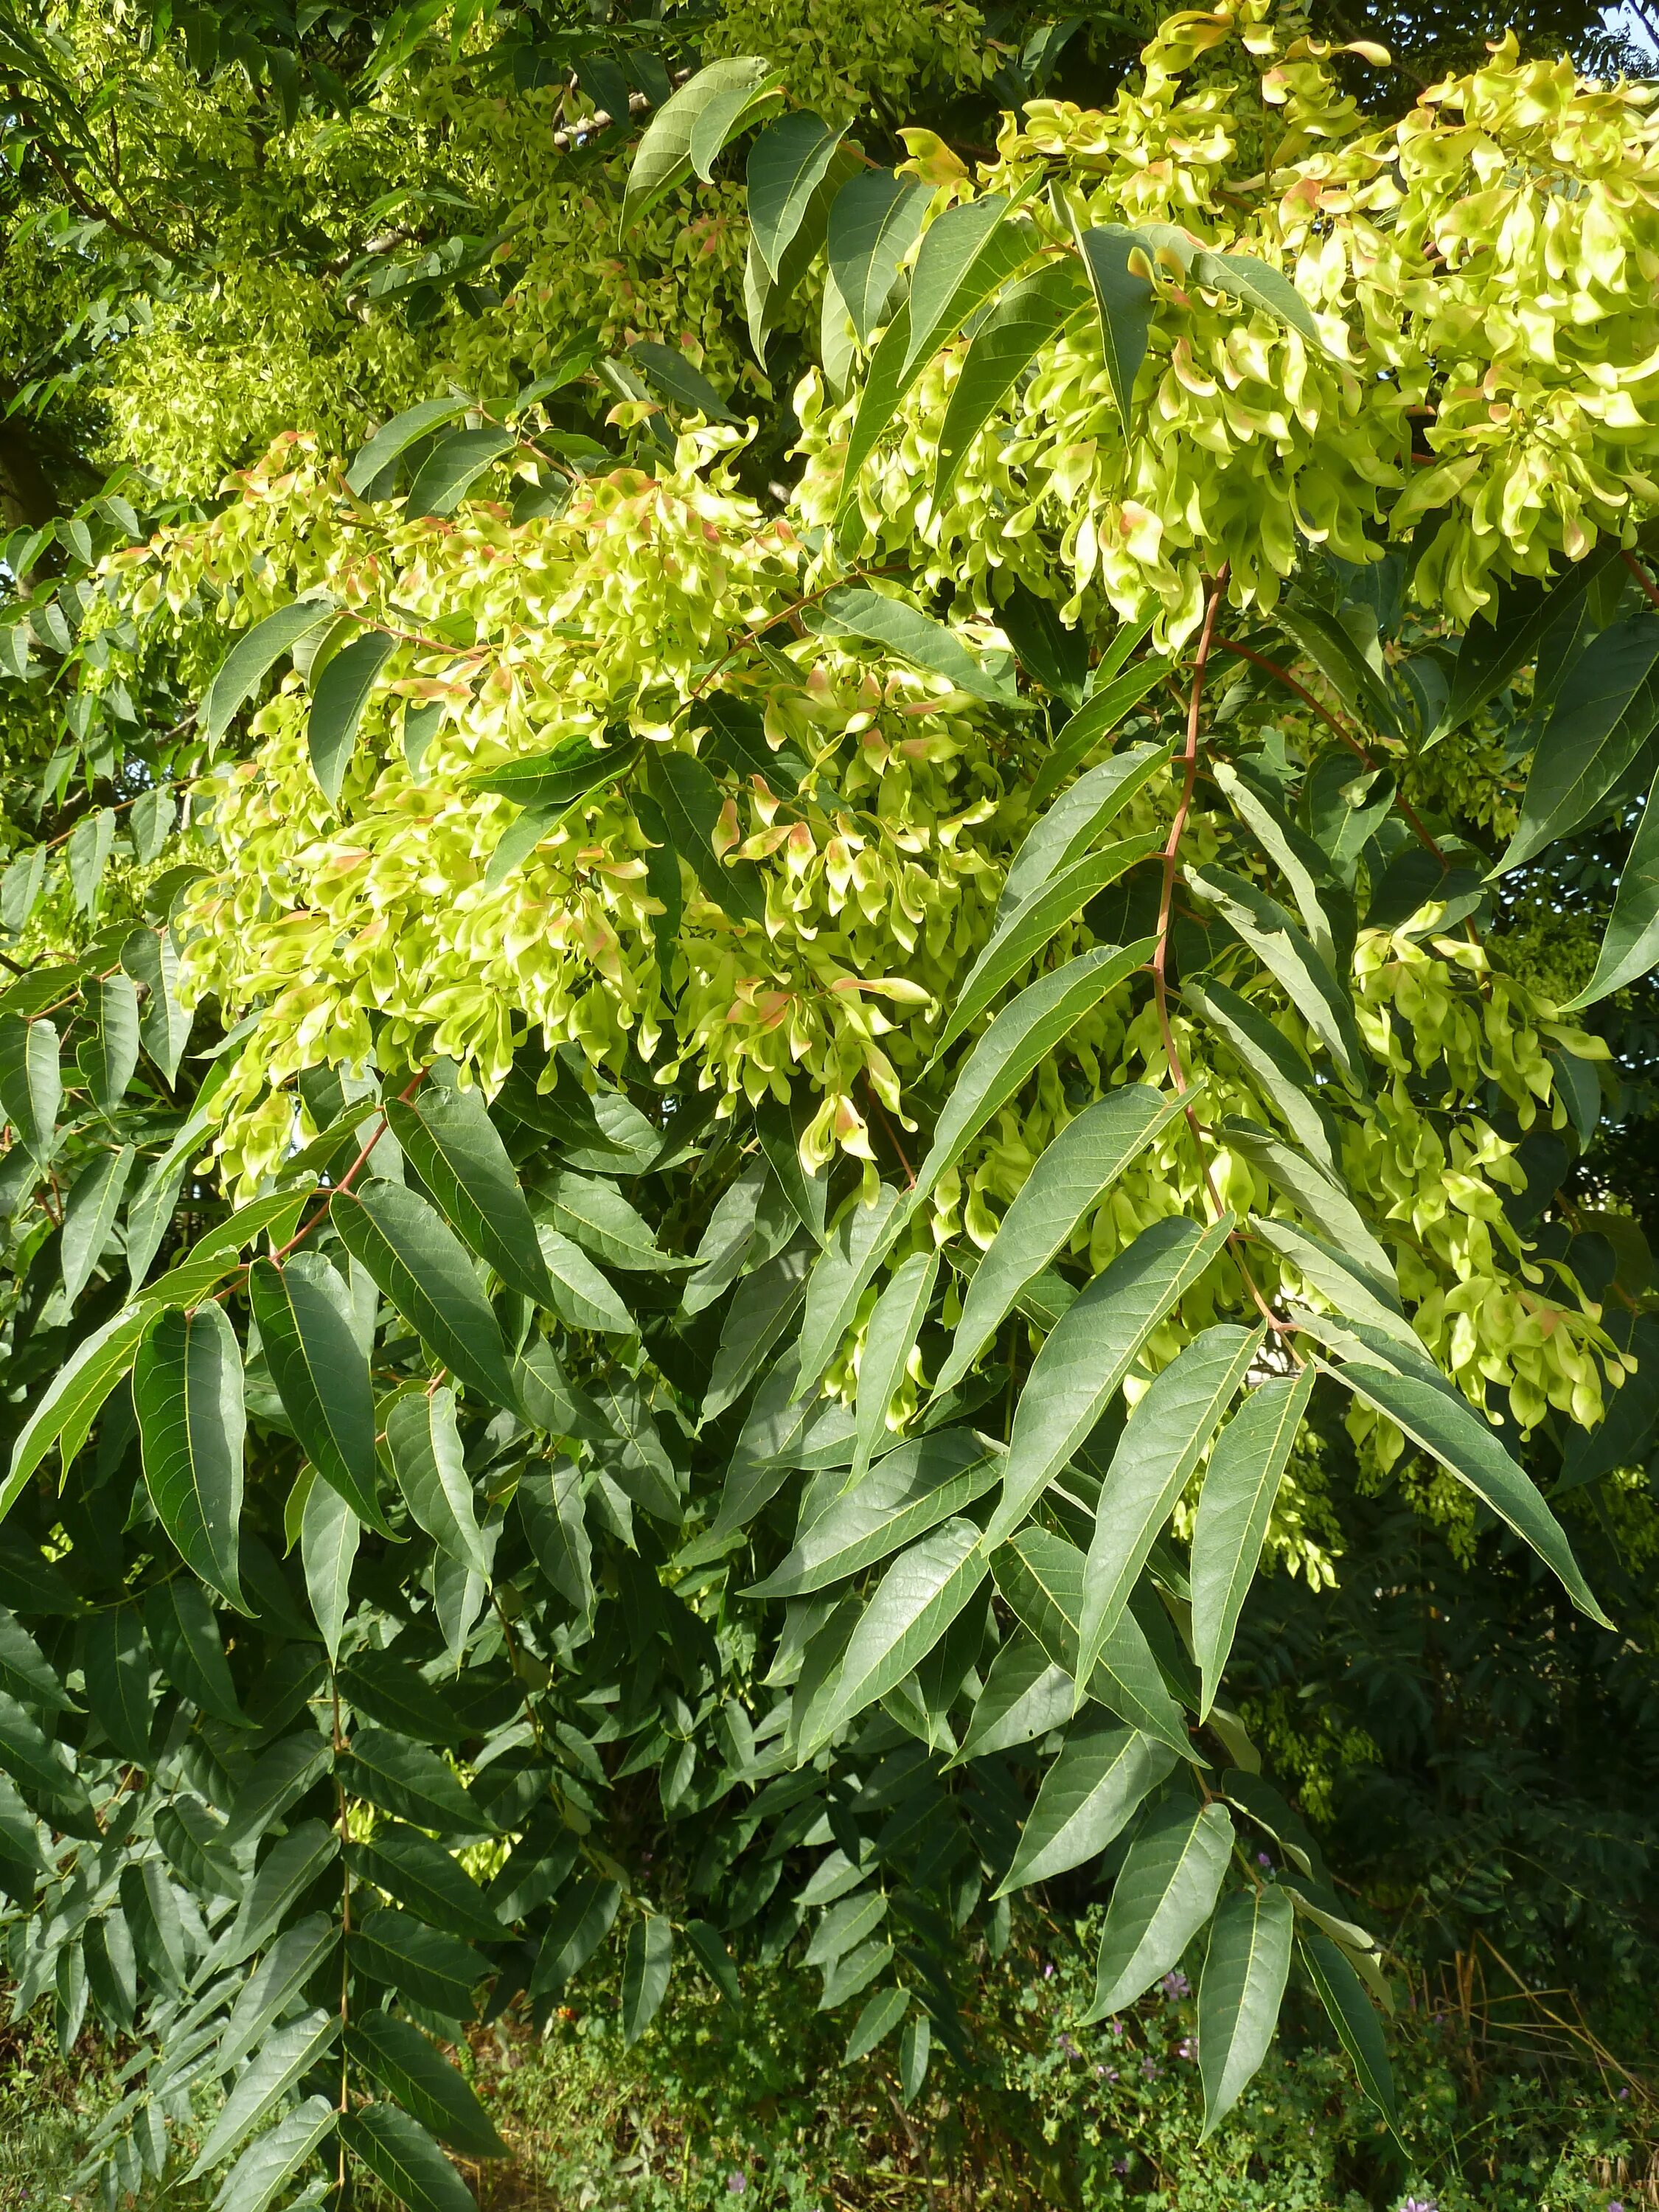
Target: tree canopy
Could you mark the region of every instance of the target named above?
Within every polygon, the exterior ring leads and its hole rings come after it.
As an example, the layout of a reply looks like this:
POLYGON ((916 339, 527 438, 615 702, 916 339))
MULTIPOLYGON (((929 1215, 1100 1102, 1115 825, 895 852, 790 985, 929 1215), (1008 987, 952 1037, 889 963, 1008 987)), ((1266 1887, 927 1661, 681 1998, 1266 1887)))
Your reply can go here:
POLYGON ((6 24, 8 432, 0 1037, 8 1471, 0 1496, 0 1858, 18 1999, 135 2036, 141 2055, 98 2154, 118 2190, 198 2111, 232 2212, 377 2176, 413 2208, 467 2201, 440 2146, 490 2155, 492 2126, 438 2046, 482 2011, 545 2018, 610 1941, 630 2042, 690 1972, 739 2005, 744 1946, 801 1947, 858 2059, 890 2048, 913 2096, 935 2046, 965 2063, 973 1966, 1030 1891, 1108 1897, 1096 2010, 1112 2014, 1199 1948, 1199 2061, 1212 2129, 1260 2064, 1291 1976, 1321 2004, 1389 2130, 1386 1951, 1291 1801, 1318 1809, 1307 1738, 1280 1726, 1250 1645, 1288 1572, 1342 1665, 1367 1650, 1344 1553, 1383 1498, 1529 1647, 1558 1703, 1646 1672, 1656 1520, 1644 1468, 1659 1399, 1641 1172, 1659 949, 1658 131, 1647 86, 1576 71, 1616 59, 1597 24, 1541 18, 1480 52, 1479 24, 1340 22, 1250 1, 1159 21, 744 1, 616 24, 527 9, 74 11, 6 24))

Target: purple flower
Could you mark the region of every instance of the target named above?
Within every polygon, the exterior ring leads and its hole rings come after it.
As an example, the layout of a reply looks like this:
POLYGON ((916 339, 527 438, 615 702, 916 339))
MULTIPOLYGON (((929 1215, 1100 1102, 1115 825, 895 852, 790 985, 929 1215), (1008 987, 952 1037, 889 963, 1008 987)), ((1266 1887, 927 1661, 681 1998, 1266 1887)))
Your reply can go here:
POLYGON ((1149 2080, 1158 2078, 1161 2070, 1150 2056, 1142 2060, 1140 2070, 1143 2078, 1149 2080))
POLYGON ((1273 1863, 1269 1855, 1264 1852, 1257 1852, 1257 1864, 1262 1868, 1271 1869, 1273 1863))
POLYGON ((1114 2162, 1113 2172, 1120 2177, 1127 2176, 1128 2170, 1128 2159, 1123 2156, 1114 2162))
POLYGON ((1420 2199, 1414 2196, 1409 2196, 1401 2209, 1401 2212, 1437 2212, 1437 2207, 1432 2199, 1420 2199))
POLYGON ((745 2191, 747 2185, 746 2176, 741 2172, 734 2171, 728 2174, 726 2185, 728 2192, 734 2195, 740 2195, 745 2191))
POLYGON ((1058 2045, 1071 2056, 1078 2056, 1077 2048, 1068 2035, 1063 2033, 1057 2037, 1058 2045))
POLYGON ((1161 1978, 1159 1984, 1169 2002, 1184 1998, 1190 1995, 1190 1984, 1187 1977, 1178 1969, 1173 1969, 1161 1978))
POLYGON ((1183 2060, 1190 2060, 1194 2055, 1194 2046, 1191 2039, 1182 2039, 1177 2047, 1177 2056, 1183 2060))
POLYGON ((1052 1978, 1054 1970, 1051 1963, 1044 1966, 1043 1975, 1045 1980, 1052 1978))
POLYGON ((1109 2022, 1109 2031, 1114 2036, 1121 2038, 1124 2033, 1124 2026, 1120 2019, 1114 2017, 1109 2022))

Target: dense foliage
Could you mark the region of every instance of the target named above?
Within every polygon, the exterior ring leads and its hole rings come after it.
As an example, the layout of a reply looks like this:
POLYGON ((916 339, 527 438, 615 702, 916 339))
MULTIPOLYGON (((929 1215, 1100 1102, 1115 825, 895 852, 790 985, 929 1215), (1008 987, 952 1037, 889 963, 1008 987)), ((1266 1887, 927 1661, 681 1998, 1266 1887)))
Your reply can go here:
POLYGON ((1369 40, 1333 50, 1261 0, 1164 21, 1126 72, 1122 22, 1004 25, 912 0, 869 21, 746 5, 653 30, 422 10, 274 43, 252 9, 142 26, 90 9, 9 32, 16 442, 4 615, 9 985, 0 1000, 10 1454, 0 1571, 0 1858, 19 2010, 52 1992, 65 2043, 90 2014, 135 2051, 100 2149, 106 2190, 131 2189, 199 2112, 226 2212, 319 2199, 364 2168, 415 2207, 468 2201, 439 2143, 489 2156, 492 2123, 437 2045, 511 2007, 542 2026, 612 1944, 630 2044, 687 1972, 742 2004, 733 1942, 815 1967, 851 2058, 889 2048, 908 2101, 941 2049, 972 2065, 975 1977, 1027 1898, 1104 1899, 1092 2016, 1109 2020, 1189 1958, 1206 2128, 1220 2127, 1265 2057, 1286 1988, 1322 2008, 1391 2131, 1386 1959, 1301 1814, 1328 1827, 1378 1905, 1445 1878, 1449 1832, 1490 1878, 1595 1802, 1610 1822, 1556 1856, 1610 1972, 1638 1941, 1653 1744, 1650 1260, 1603 1116, 1640 1124, 1659 927, 1657 483, 1659 134, 1644 91, 1504 44, 1407 104, 1369 40), (1578 1761, 1513 1788, 1589 1711, 1625 1716, 1623 1797, 1578 1761), (1068 54, 1094 106, 1043 90, 1068 54))

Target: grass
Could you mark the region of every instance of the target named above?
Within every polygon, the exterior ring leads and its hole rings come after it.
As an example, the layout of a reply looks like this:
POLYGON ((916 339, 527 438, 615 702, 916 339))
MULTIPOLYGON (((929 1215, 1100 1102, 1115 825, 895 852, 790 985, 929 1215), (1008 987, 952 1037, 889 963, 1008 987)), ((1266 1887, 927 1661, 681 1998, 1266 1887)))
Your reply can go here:
MULTIPOLYGON (((1078 2027, 1084 1984, 1075 1958, 1008 1957, 986 1978, 970 2023, 975 2061, 966 2071, 939 2061, 908 2109, 896 2082, 895 2039, 850 2069, 839 2064, 844 2032, 815 2012, 816 1979, 787 1966, 747 1971, 744 2009, 734 2014, 695 1973, 681 1971, 659 2024, 630 2051, 621 2047, 615 1986, 597 1976, 538 2040, 520 2025, 479 2030, 460 2056, 513 2153, 509 2160, 464 2170, 488 2212, 1395 2212, 1409 2200, 1447 2212, 1651 2212, 1659 2206, 1659 2107, 1638 2069, 1612 2071, 1589 2045, 1548 2054, 1457 2010, 1409 2013, 1394 2037, 1407 2151, 1392 2147, 1325 2031, 1294 2016, 1235 2115, 1203 2142, 1189 1999, 1159 1990, 1118 2022, 1078 2027)), ((34 2212, 72 2200, 96 2212, 100 2197, 73 2182, 87 2129, 114 2098, 119 2057, 89 2034, 62 2058, 43 2013, 0 2039, 0 2212, 34 2212)), ((141 2212, 208 2212, 215 2185, 183 2182, 186 2158, 175 2158, 161 2182, 147 2185, 141 2212)))

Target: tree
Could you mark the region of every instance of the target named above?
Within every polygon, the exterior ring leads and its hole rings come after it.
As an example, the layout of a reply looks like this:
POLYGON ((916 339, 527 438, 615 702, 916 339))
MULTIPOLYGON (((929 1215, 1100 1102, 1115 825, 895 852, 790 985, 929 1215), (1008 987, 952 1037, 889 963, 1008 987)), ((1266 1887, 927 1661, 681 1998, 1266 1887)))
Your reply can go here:
MULTIPOLYGON (((662 57, 645 125, 611 125, 519 223, 453 255, 345 246, 317 210, 328 170, 463 198, 507 161, 489 103, 458 113, 466 51, 263 159, 168 310, 126 342, 97 389, 127 475, 57 526, 10 540, 12 760, 65 826, 17 851, 0 891, 21 975, 0 1000, 7 1207, 16 1226, 6 1381, 15 1417, 0 1560, 0 1850, 20 1999, 139 2033, 149 2053, 105 2146, 117 2185, 167 2156, 167 2125, 224 2083, 200 2158, 244 2212, 310 2172, 368 2167, 412 2205, 463 2200, 439 2142, 487 2156, 494 2132, 432 2039, 517 2001, 544 2019, 608 1939, 623 1946, 623 2033, 646 2034, 678 1963, 742 2002, 728 1936, 803 1942, 858 2058, 900 2035, 912 2094, 933 2039, 960 2055, 962 1977, 1030 1887, 1096 1879, 1114 1849, 1097 2002, 1122 2007, 1203 1936, 1199 2053, 1213 2125, 1261 2062, 1290 1972, 1305 1976, 1391 2125, 1381 1960, 1232 1705, 1230 1656, 1261 1560, 1304 1558, 1321 1438, 1343 1437, 1358 1485, 1397 1481, 1456 1546, 1501 1548, 1560 1652, 1603 1654, 1614 1632, 1550 1498, 1612 1495, 1639 1553, 1654 1373, 1634 1224, 1551 1204, 1598 1127, 1608 1046, 1483 944, 1494 878, 1603 838, 1621 875, 1588 1006, 1641 975, 1656 927, 1644 788, 1659 706, 1643 393, 1653 347, 1645 101, 1504 49, 1394 122, 1365 114, 1325 52, 1252 5, 1164 24, 1133 82, 1097 112, 1038 98, 969 158, 924 125, 884 166, 851 132, 887 70, 981 72, 949 12, 902 15, 801 102, 766 56, 662 57), (297 315, 331 270, 362 310, 256 349, 255 301, 297 315), (300 418, 214 498, 211 475, 275 407, 300 418), (1530 763, 1511 832, 1490 803, 1493 748, 1530 763), (224 403, 162 471, 167 436, 208 394, 224 403), (280 265, 226 257, 280 216, 280 265)), ((155 49, 174 102, 125 173, 207 178, 216 108, 155 49)), ((98 203, 97 251, 143 253, 154 210, 98 203)))

